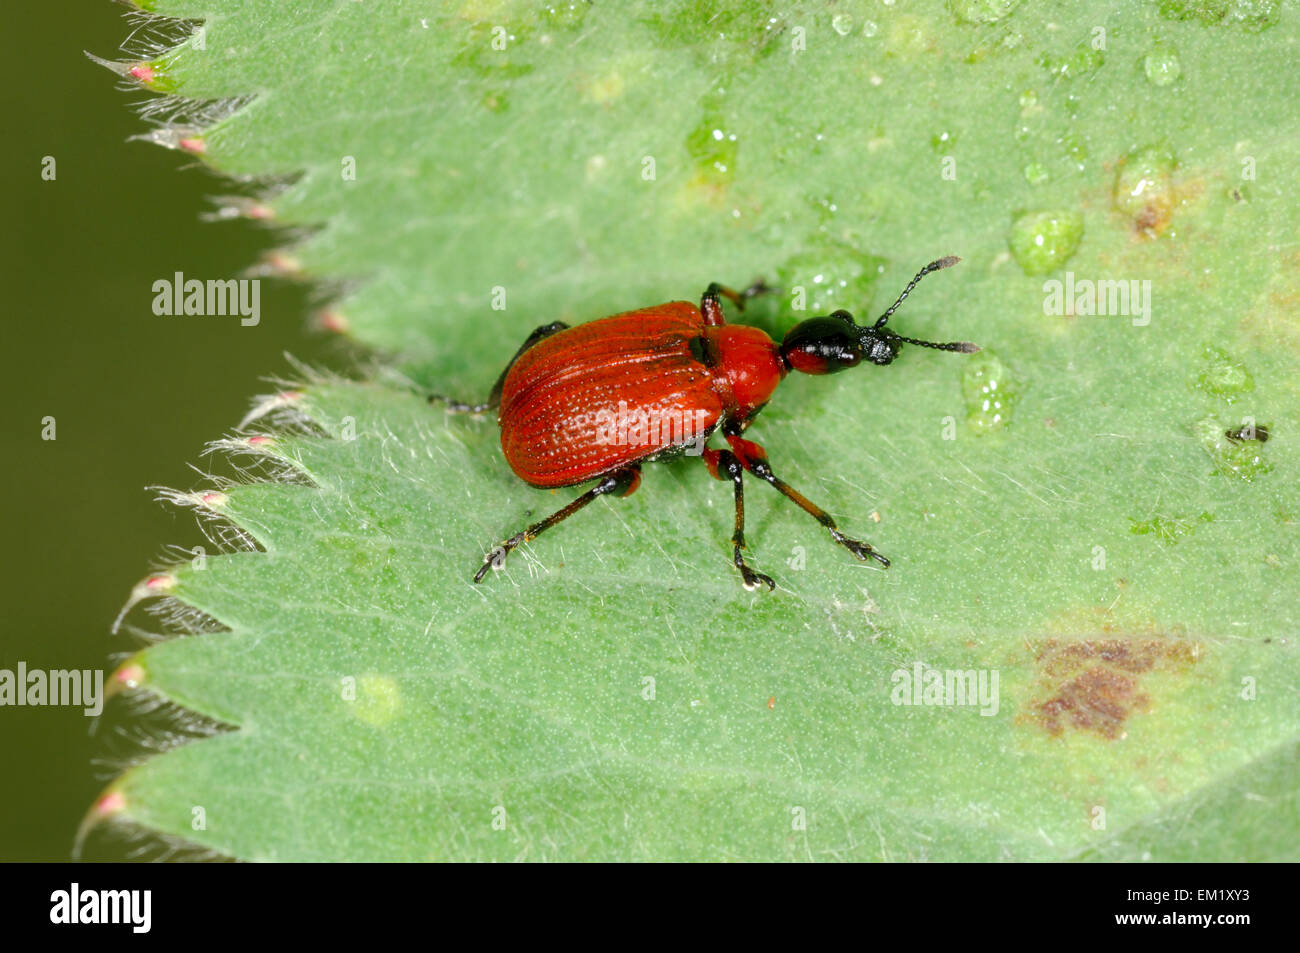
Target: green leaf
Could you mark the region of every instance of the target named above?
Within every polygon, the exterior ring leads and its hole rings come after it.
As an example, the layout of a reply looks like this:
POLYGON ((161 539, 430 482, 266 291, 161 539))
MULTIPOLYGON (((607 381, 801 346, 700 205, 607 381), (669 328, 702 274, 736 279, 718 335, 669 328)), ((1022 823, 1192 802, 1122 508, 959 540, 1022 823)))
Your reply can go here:
POLYGON ((155 77, 186 97, 255 96, 200 137, 214 167, 242 175, 304 172, 268 204, 281 222, 325 226, 291 253, 307 277, 354 284, 331 309, 362 342, 392 353, 411 381, 308 382, 289 408, 321 429, 251 446, 302 477, 234 488, 200 505, 238 526, 262 547, 179 568, 152 588, 230 629, 153 645, 126 663, 118 679, 238 729, 176 748, 125 773, 96 811, 242 858, 1296 859, 1299 593, 1296 516, 1300 381, 1293 184, 1300 176, 1296 103, 1275 80, 1292 69, 1296 10, 1271 3, 1104 5, 651 4, 546 6, 468 2, 441 16, 415 5, 209 3, 158 3, 164 13, 208 17, 204 46, 160 57, 155 77), (751 480, 746 499, 753 564, 781 584, 774 594, 744 592, 728 562, 732 494, 691 459, 650 468, 633 497, 596 504, 515 554, 479 587, 468 580, 490 546, 579 492, 530 490, 508 472, 492 420, 449 416, 422 400, 425 387, 478 398, 532 327, 558 319, 574 322, 764 275, 789 293, 750 312, 775 335, 803 316, 847 306, 862 318, 883 309, 920 264, 953 252, 965 263, 926 280, 890 323, 903 335, 985 344, 973 358, 908 348, 893 366, 788 381, 752 429, 781 475, 894 560, 887 572, 855 561, 803 514, 751 480), (895 704, 917 669, 998 675, 998 706, 895 704), (1086 282, 1138 281, 1125 315, 1087 314, 1086 282), (1265 424, 1267 442, 1228 433, 1265 424))

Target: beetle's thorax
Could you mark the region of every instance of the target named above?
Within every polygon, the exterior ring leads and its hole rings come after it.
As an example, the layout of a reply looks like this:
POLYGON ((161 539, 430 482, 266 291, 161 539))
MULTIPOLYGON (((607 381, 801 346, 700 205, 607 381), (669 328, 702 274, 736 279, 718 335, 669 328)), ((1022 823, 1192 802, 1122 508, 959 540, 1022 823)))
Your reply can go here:
POLYGON ((727 417, 742 421, 752 416, 768 401, 788 370, 781 356, 779 346, 761 329, 743 325, 723 325, 705 328, 706 353, 705 362, 711 372, 713 390, 721 400, 727 417))

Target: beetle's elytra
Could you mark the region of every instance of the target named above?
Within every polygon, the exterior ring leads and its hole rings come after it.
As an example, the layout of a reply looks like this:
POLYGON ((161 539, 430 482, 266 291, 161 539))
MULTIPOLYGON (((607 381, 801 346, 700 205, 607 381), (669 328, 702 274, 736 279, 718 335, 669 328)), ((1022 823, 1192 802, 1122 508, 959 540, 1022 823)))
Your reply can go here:
POLYGON ((834 540, 862 560, 874 559, 887 568, 889 561, 866 543, 844 536, 832 517, 776 476, 761 446, 741 436, 790 370, 817 375, 833 373, 863 362, 883 366, 895 360, 903 343, 970 354, 980 348, 967 342, 935 343, 899 336, 885 324, 924 276, 959 262, 956 256, 932 261, 917 274, 886 312, 870 326, 859 326, 847 310, 805 320, 793 327, 779 345, 757 327, 726 324, 719 298, 724 295, 742 308, 746 298, 771 290, 758 283, 740 294, 715 283, 705 291, 699 307, 681 300, 616 315, 573 327, 558 321, 535 329, 505 368, 484 404, 446 401, 451 411, 477 413, 497 409, 503 453, 514 472, 531 486, 555 488, 599 481, 566 506, 502 542, 489 553, 473 578, 477 583, 512 550, 606 494, 628 495, 639 486, 641 464, 698 447, 711 475, 734 484, 734 562, 746 588, 774 587, 773 580, 745 563, 743 476, 745 471, 771 485, 824 526, 834 540), (704 448, 703 440, 720 430, 729 449, 704 448))

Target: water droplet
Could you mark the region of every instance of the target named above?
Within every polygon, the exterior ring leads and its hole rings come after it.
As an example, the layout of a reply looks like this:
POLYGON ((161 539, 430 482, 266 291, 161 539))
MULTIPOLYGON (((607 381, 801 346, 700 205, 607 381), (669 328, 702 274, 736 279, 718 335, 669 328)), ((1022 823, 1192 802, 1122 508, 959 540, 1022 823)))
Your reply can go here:
POLYGON ((554 27, 571 29, 580 26, 585 18, 590 4, 573 0, 573 2, 550 3, 543 6, 540 12, 539 19, 543 24, 554 27))
MULTIPOLYGON (((1274 466, 1263 457, 1265 444, 1258 440, 1231 440, 1226 433, 1234 428, 1216 415, 1209 415, 1194 423, 1191 428, 1193 435, 1210 456, 1216 474, 1235 476, 1250 483, 1258 476, 1271 471, 1274 466)), ((1255 429, 1271 430, 1272 424, 1257 424, 1255 429)))
POLYGON ((1048 180, 1049 174, 1046 166, 1041 163, 1034 162, 1025 166, 1023 170, 1023 174, 1026 181, 1033 185, 1039 185, 1048 180))
POLYGON ((1196 20, 1207 25, 1241 26, 1252 32, 1262 31, 1276 24, 1280 16, 1281 0, 1161 0, 1157 7, 1159 14, 1166 19, 1185 21, 1196 20))
POLYGON ((1177 53, 1168 47, 1158 46, 1144 57, 1143 66, 1146 77, 1153 85, 1161 87, 1170 85, 1177 80, 1181 72, 1181 64, 1177 53))
POLYGON ((949 10, 961 21, 967 23, 993 23, 1003 18, 1019 4, 1020 0, 949 0, 949 10))
POLYGON ((705 182, 715 185, 728 184, 734 177, 739 146, 737 134, 727 131, 725 126, 717 116, 706 116, 704 120, 689 133, 685 142, 687 150, 694 160, 698 174, 705 182))
POLYGON ((832 19, 832 28, 841 36, 846 36, 853 30, 853 18, 849 13, 836 14, 832 19))
POLYGON ((1147 147, 1123 158, 1117 171, 1113 194, 1114 207, 1131 220, 1136 231, 1152 239, 1164 232, 1170 223, 1178 199, 1173 179, 1176 162, 1171 152, 1161 147, 1147 147))
POLYGON ((1130 533, 1137 535, 1152 535, 1163 544, 1172 544, 1194 532, 1198 522, 1213 522, 1214 518, 1213 514, 1204 510, 1198 517, 1169 517, 1159 515, 1143 520, 1130 517, 1130 533))
POLYGON ((1072 131, 1064 135, 1058 140, 1066 155, 1080 171, 1084 169, 1089 155, 1087 148, 1077 133, 1072 131))
POLYGON ((1070 210, 1041 210, 1023 213, 1014 220, 1008 240, 1009 249, 1027 275, 1045 274, 1061 266, 1077 249, 1083 233, 1083 219, 1080 213, 1070 210))
POLYGON ((874 20, 866 20, 864 23, 862 32, 865 37, 873 37, 877 35, 879 31, 879 26, 874 20))
POLYGON ((1234 358, 1221 348, 1214 345, 1206 345, 1204 349, 1201 370, 1193 382, 1196 388, 1210 395, 1224 398, 1231 402, 1241 395, 1253 391, 1255 386, 1252 376, 1241 361, 1234 358))
POLYGON ((841 308, 860 314, 872 300, 873 287, 886 260, 822 239, 818 246, 790 257, 777 270, 775 284, 783 290, 787 304, 778 311, 784 316, 777 332, 783 334, 796 323, 812 316, 824 315, 841 308))
POLYGON ((891 54, 907 58, 918 56, 932 48, 933 41, 927 30, 928 21, 918 16, 906 14, 896 17, 890 27, 888 41, 888 49, 891 54))
POLYGON ((1004 54, 1017 49, 1025 44, 1026 39, 1025 35, 1016 30, 1007 28, 999 31, 988 31, 984 35, 992 38, 972 49, 965 57, 965 61, 969 63, 977 63, 996 55, 1004 54))
POLYGON ((967 358, 962 380, 962 391, 967 410, 967 423, 978 436, 1002 429, 1006 426, 1019 395, 1019 391, 1007 368, 997 355, 987 348, 967 358))
POLYGON ((1096 72, 1105 62, 1105 51, 1088 46, 1084 46, 1067 55, 1042 54, 1037 61, 1039 66, 1048 71, 1054 78, 1063 79, 1082 77, 1096 72))
MULTIPOLYGON (((464 43, 451 59, 453 66, 473 71, 482 79, 495 81, 517 79, 532 72, 534 66, 524 60, 522 51, 526 50, 532 33, 532 26, 513 25, 503 34, 499 32, 502 28, 487 22, 474 23, 463 35, 464 43)), ((504 109, 504 93, 485 90, 480 101, 490 109, 504 109)))
POLYGON ((931 146, 937 152, 942 152, 950 149, 955 146, 956 140, 955 134, 948 131, 942 131, 931 136, 931 146))

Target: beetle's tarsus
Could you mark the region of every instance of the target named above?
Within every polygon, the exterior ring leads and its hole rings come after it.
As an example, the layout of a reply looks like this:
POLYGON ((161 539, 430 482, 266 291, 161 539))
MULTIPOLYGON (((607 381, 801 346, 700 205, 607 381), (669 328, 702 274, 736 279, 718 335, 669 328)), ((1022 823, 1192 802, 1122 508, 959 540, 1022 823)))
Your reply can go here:
POLYGON ((741 574, 744 587, 751 592, 765 584, 770 592, 775 589, 775 582, 767 575, 752 570, 745 561, 742 551, 749 548, 744 537, 744 508, 743 481, 744 467, 737 455, 730 450, 719 450, 705 449, 704 460, 711 474, 719 479, 732 481, 734 488, 735 514, 734 531, 731 538, 733 546, 733 563, 741 574))
POLYGON ((772 286, 767 284, 764 279, 759 278, 740 293, 740 300, 736 303, 742 311, 744 307, 744 302, 751 298, 763 295, 780 293, 781 289, 776 286, 772 286))
POLYGON ((873 558, 885 568, 890 567, 890 560, 867 543, 839 535, 834 538, 859 559, 865 561, 873 558))
POLYGON ((486 556, 483 563, 473 577, 474 583, 480 583, 490 569, 501 569, 507 554, 516 542, 513 538, 493 548, 486 556))

